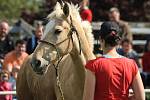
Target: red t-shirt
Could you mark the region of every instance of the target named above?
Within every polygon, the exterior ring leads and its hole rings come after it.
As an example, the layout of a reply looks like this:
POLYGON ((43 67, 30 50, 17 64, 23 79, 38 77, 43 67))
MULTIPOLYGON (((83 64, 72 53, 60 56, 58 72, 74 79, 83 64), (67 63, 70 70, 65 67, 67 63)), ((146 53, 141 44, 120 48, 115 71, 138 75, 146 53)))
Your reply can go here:
POLYGON ((90 70, 95 73, 96 78, 96 82, 95 91, 94 100, 128 100, 129 89, 134 78, 138 71, 138 68, 136 64, 133 60, 124 57, 122 58, 106 58, 102 57, 94 60, 89 61, 86 65, 86 68, 90 70))
POLYGON ((145 72, 149 72, 150 74, 150 52, 146 52, 146 54, 145 52, 142 58, 143 71, 145 72))

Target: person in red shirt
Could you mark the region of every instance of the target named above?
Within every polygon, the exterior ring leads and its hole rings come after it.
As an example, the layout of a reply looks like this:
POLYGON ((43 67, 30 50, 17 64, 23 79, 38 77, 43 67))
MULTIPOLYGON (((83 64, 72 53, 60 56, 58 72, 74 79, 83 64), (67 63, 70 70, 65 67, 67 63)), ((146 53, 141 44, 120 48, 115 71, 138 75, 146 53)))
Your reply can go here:
POLYGON ((100 41, 103 52, 103 56, 93 60, 88 61, 85 67, 86 67, 87 71, 86 76, 85 87, 84 94, 85 92, 84 100, 145 100, 145 96, 143 84, 139 73, 138 68, 134 60, 124 57, 118 54, 116 50, 117 45, 119 44, 121 39, 119 35, 118 35, 120 31, 119 26, 114 22, 105 22, 101 25, 100 34, 100 41), (129 92, 130 86, 133 90, 133 95, 129 96, 129 92))
POLYGON ((80 14, 83 21, 87 21, 92 22, 92 11, 89 9, 88 4, 89 6, 89 1, 87 0, 83 0, 80 5, 81 5, 81 9, 80 14))
MULTIPOLYGON (((6 70, 2 70, 0 74, 0 91, 12 91, 12 84, 9 82, 8 81, 10 77, 10 73, 6 70)), ((12 100, 12 95, 0 95, 0 100, 12 100)))

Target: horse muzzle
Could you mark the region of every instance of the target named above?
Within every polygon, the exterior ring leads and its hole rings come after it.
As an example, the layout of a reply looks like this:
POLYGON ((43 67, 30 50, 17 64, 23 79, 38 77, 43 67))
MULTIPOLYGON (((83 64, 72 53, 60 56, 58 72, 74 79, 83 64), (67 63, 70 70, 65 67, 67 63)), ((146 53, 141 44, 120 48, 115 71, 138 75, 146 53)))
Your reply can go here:
POLYGON ((47 66, 48 66, 50 62, 43 58, 38 59, 36 58, 32 58, 30 63, 33 69, 33 71, 40 75, 42 75, 46 72, 47 68, 47 66))

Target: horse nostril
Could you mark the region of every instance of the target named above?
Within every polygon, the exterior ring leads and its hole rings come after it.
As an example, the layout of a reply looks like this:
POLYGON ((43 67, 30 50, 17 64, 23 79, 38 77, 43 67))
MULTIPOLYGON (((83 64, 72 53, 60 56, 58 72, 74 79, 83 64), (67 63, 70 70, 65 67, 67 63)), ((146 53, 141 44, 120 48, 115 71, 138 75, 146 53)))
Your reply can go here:
POLYGON ((33 59, 31 60, 31 64, 33 68, 33 69, 37 69, 37 68, 41 67, 41 63, 43 63, 38 59, 33 59))
POLYGON ((46 67, 49 63, 50 62, 46 60, 43 58, 38 59, 40 58, 32 58, 31 63, 31 67, 32 65, 33 71, 34 71, 39 74, 43 74, 44 69, 45 71, 45 65, 46 67))
POLYGON ((35 60, 35 66, 40 67, 41 65, 41 61, 39 60, 35 60))

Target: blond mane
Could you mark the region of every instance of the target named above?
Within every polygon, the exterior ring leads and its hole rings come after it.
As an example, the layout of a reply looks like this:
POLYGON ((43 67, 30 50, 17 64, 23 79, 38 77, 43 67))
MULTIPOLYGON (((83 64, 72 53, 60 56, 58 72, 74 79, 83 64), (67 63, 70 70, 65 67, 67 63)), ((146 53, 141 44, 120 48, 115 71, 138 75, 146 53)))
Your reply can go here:
POLYGON ((82 21, 82 25, 84 30, 86 34, 85 34, 90 47, 90 49, 91 47, 93 52, 94 48, 94 37, 92 32, 92 28, 91 24, 87 21, 82 21))

